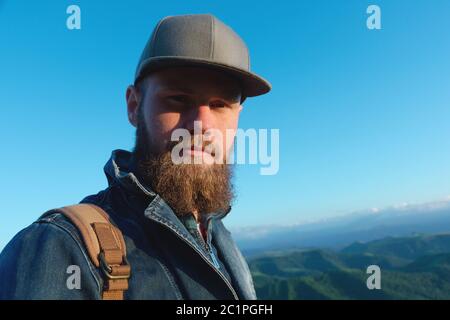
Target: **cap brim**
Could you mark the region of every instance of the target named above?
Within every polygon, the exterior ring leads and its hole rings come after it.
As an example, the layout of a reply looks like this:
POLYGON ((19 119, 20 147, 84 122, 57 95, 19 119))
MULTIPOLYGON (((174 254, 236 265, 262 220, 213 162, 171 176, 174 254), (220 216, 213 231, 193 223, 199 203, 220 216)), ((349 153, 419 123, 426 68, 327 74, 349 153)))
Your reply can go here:
POLYGON ((271 89, 271 84, 263 78, 253 73, 231 66, 197 58, 175 57, 152 57, 143 61, 136 73, 135 83, 150 73, 162 69, 172 67, 180 67, 184 66, 208 68, 225 72, 236 78, 240 82, 243 89, 242 95, 246 97, 252 97, 262 95, 269 92, 271 89))

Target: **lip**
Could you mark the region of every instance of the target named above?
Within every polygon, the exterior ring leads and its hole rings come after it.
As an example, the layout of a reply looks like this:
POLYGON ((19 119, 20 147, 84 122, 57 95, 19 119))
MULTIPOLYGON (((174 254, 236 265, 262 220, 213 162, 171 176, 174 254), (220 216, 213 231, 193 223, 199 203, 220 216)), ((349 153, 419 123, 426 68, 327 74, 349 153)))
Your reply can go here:
POLYGON ((188 153, 194 155, 199 155, 208 154, 210 153, 205 152, 200 149, 190 149, 186 150, 187 152, 188 153))
POLYGON ((202 147, 192 146, 191 149, 187 149, 186 152, 186 154, 196 156, 200 156, 204 157, 205 156, 210 157, 214 157, 214 155, 207 151, 202 147))

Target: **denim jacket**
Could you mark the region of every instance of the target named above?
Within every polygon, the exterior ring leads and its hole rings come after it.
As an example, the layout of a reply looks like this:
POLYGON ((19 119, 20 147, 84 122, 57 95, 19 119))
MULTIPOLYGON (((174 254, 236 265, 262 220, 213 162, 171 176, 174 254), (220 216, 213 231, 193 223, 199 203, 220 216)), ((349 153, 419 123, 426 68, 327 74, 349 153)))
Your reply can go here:
MULTIPOLYGON (((162 198, 140 182, 132 171, 132 157, 130 152, 122 150, 115 150, 104 168, 108 181, 108 187, 96 194, 84 198, 80 203, 93 203, 104 209, 109 215, 112 221, 123 233, 127 249, 127 257, 131 267, 131 277, 129 281, 129 288, 125 293, 125 299, 256 299, 252 278, 247 264, 221 219, 229 213, 213 213, 207 226, 207 242, 202 244, 176 215, 162 198)), ((36 222, 17 234, 4 249, 0 256, 0 299, 101 299, 103 280, 101 271, 95 267, 89 258, 79 231, 61 213, 43 214, 36 222), (73 266, 79 270, 79 286, 69 285, 74 275, 73 266)))

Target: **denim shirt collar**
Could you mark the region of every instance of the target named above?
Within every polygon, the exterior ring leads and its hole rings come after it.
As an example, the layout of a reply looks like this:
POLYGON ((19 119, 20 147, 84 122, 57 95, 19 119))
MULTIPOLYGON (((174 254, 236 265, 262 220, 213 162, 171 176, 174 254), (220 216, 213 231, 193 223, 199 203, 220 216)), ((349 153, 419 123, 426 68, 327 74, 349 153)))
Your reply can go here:
MULTIPOLYGON (((148 218, 162 224, 171 229, 183 238, 188 241, 201 251, 203 250, 199 245, 199 244, 188 230, 188 226, 185 225, 184 220, 178 218, 169 205, 157 194, 146 209, 144 214, 148 218)), ((207 240, 210 245, 213 237, 213 227, 212 227, 214 223, 221 220, 227 213, 210 213, 206 219, 207 227, 207 240)))

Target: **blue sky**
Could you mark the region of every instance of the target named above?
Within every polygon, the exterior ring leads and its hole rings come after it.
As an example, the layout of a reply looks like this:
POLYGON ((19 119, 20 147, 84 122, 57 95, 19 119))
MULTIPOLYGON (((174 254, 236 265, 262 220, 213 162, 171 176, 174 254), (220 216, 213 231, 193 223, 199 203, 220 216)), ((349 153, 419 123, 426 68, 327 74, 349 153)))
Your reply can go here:
POLYGON ((448 0, 389 1, 208 1, 204 0, 150 1, 47 1, 43 4, 20 0, 0 0, 0 88, 2 114, 0 124, 2 182, 1 186, 2 222, 0 226, 0 249, 18 231, 29 224, 47 209, 74 203, 106 186, 103 167, 113 149, 132 149, 135 129, 126 121, 125 88, 132 80, 139 55, 156 22, 166 15, 190 13, 212 13, 231 26, 244 38, 251 50, 252 69, 272 82, 273 91, 265 96, 247 100, 240 121, 240 128, 278 128, 280 132, 280 170, 276 176, 261 176, 257 165, 238 166, 236 174, 237 202, 225 222, 229 227, 289 223, 338 215, 367 208, 388 206, 406 202, 425 202, 447 197, 450 193, 450 4, 448 0), (371 3, 381 7, 382 30, 366 29, 366 8, 371 3), (72 3, 81 7, 82 30, 66 29, 66 8, 72 3))

